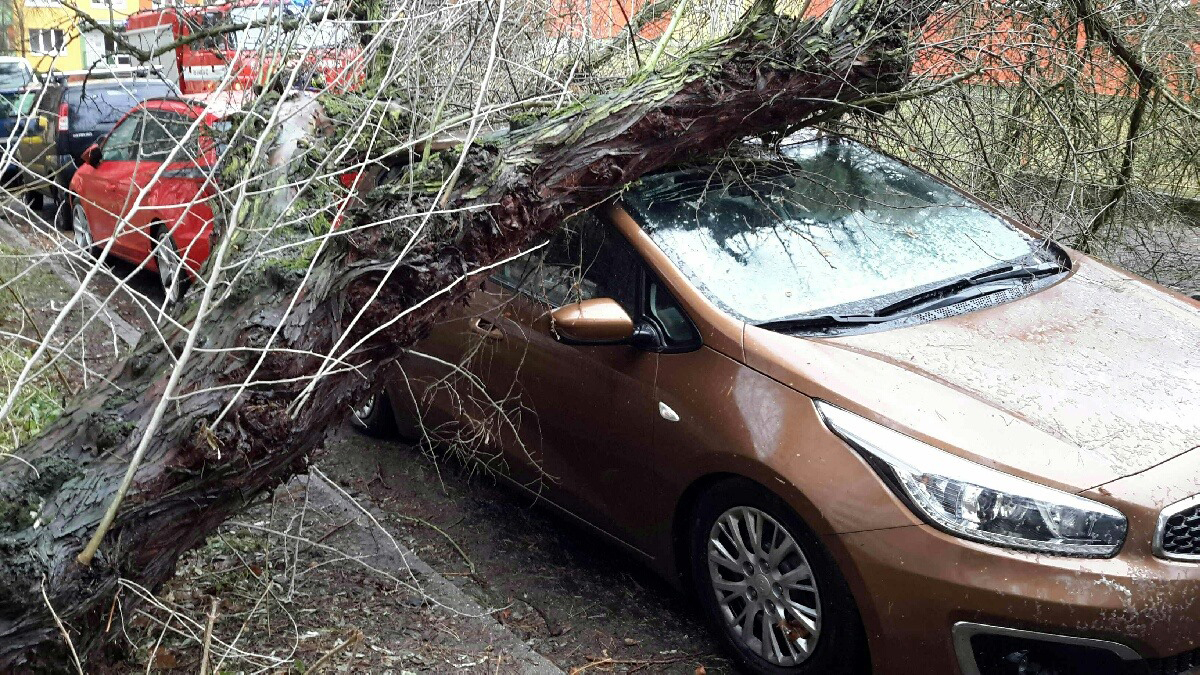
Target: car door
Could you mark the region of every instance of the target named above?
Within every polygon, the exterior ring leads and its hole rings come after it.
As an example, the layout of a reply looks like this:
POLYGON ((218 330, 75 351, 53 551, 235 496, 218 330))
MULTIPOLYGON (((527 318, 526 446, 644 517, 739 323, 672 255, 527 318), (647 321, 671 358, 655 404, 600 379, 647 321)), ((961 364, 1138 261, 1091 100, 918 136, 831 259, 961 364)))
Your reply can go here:
POLYGON ((606 296, 617 301, 636 322, 643 323, 647 269, 628 242, 608 223, 589 215, 563 227, 536 256, 509 266, 484 284, 483 292, 491 296, 493 306, 479 318, 497 343, 481 375, 496 399, 520 403, 516 420, 520 444, 505 448, 512 461, 525 463, 526 475, 540 479, 530 484, 559 505, 615 535, 624 537, 618 514, 631 506, 626 490, 628 473, 652 447, 654 422, 660 415, 655 387, 659 353, 626 345, 571 345, 558 341, 551 327, 550 312, 559 306, 606 296))
POLYGON ((26 176, 26 180, 40 190, 46 189, 46 181, 52 180, 57 164, 53 149, 56 138, 58 105, 62 90, 61 86, 51 82, 40 89, 25 93, 28 120, 26 130, 26 135, 21 142, 21 162, 36 176, 26 176))
MULTIPOLYGON (((187 134, 195 117, 183 114, 179 110, 155 107, 144 109, 131 180, 131 188, 123 211, 127 214, 129 233, 125 238, 130 254, 137 260, 147 259, 156 245, 154 228, 160 223, 171 231, 176 226, 175 219, 163 214, 174 214, 175 209, 158 207, 194 202, 197 196, 197 187, 194 181, 177 179, 173 172, 194 169, 200 153, 196 134, 187 134), (136 209, 133 208, 139 192, 149 190, 136 209)), ((187 105, 179 104, 180 109, 187 110, 187 105)))
MULTIPOLYGON (((132 202, 134 172, 137 168, 137 155, 142 116, 142 111, 138 110, 129 114, 115 127, 101 145, 101 158, 99 164, 87 173, 79 197, 88 219, 95 241, 99 244, 103 239, 113 236, 119 222, 125 217, 127 204, 132 202)), ((114 252, 124 257, 140 261, 132 255, 129 228, 123 227, 113 245, 114 252)))

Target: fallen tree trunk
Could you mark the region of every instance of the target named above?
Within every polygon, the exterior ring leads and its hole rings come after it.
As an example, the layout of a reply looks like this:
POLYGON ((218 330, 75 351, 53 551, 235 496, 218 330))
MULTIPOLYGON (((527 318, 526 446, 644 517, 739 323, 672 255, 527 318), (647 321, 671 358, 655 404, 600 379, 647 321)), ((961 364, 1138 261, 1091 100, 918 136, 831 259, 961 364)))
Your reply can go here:
MULTIPOLYGON (((82 393, 63 416, 20 453, 34 468, 10 460, 0 467, 0 670, 61 667, 68 659, 65 642, 41 589, 85 659, 105 637, 105 624, 121 577, 154 589, 173 574, 176 561, 250 500, 304 469, 323 438, 370 389, 374 374, 420 337, 442 310, 467 297, 471 273, 521 250, 573 212, 593 206, 648 171, 725 148, 739 137, 787 131, 842 104, 899 90, 909 77, 907 35, 931 10, 927 2, 859 2, 832 19, 800 20, 776 16, 772 2, 759 1, 729 36, 657 72, 636 76, 628 85, 502 135, 484 138, 470 148, 448 194, 435 200, 434 191, 376 190, 316 258, 248 257, 226 294, 198 319, 194 292, 179 321, 198 333, 192 350, 181 327, 146 337, 105 383, 82 393), (177 368, 172 400, 150 438, 132 488, 89 566, 76 559, 95 531, 177 368), (394 217, 432 212, 415 247, 394 217), (319 379, 305 398, 301 392, 330 355, 351 348, 339 366, 319 379)), ((265 244, 301 241, 309 233, 276 228, 265 244)), ((428 185, 431 171, 446 181, 436 157, 410 173, 428 185)), ((265 245, 242 243, 230 255, 248 256, 265 245)))

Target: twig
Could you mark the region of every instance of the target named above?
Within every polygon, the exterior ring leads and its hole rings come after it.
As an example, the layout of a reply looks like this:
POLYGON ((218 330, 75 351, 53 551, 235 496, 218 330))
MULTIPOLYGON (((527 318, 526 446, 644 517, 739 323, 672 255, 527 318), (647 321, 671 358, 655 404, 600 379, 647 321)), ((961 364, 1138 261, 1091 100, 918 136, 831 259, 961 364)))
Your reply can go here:
POLYGON ((312 674, 316 674, 323 668, 338 654, 350 646, 356 644, 362 640, 363 635, 361 631, 355 629, 347 639, 333 648, 318 660, 307 672, 312 674))
POLYGON ((622 665, 634 666, 629 672, 634 672, 652 666, 667 665, 698 658, 705 655, 701 653, 685 654, 663 659, 616 659, 609 657, 597 658, 589 656, 590 661, 583 666, 569 670, 570 675, 577 675, 595 667, 622 665))
POLYGON ((356 520, 356 517, 352 517, 339 525, 336 526, 324 534, 316 540, 317 543, 321 543, 356 520))
POLYGON ((687 5, 687 0, 681 0, 678 5, 673 14, 671 20, 663 34, 659 39, 654 50, 647 60, 642 69, 643 73, 653 71, 666 47, 676 30, 681 19, 685 12, 687 5))
POLYGON ((110 632, 118 602, 118 598, 120 593, 120 587, 114 594, 106 624, 105 633, 110 632))
POLYGON ((80 675, 84 674, 80 660, 67 630, 52 605, 46 592, 46 577, 43 575, 40 589, 45 603, 63 637, 70 652, 77 671, 80 675))
POLYGON ((200 675, 207 675, 209 665, 211 649, 212 634, 219 603, 219 597, 212 598, 204 635, 201 660, 200 665, 200 675))
POLYGON ((443 536, 454 548, 460 555, 467 564, 472 575, 476 573, 476 567, 472 561, 465 552, 449 534, 439 527, 419 517, 397 514, 397 517, 403 520, 423 525, 434 530, 443 536))

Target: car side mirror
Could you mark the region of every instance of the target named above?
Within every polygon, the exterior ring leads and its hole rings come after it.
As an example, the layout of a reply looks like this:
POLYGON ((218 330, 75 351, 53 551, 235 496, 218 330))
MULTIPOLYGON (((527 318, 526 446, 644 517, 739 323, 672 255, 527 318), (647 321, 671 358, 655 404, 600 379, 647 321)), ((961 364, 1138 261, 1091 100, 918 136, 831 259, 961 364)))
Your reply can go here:
POLYGON ((569 344, 585 344, 596 345, 628 343, 634 334, 634 323, 626 311, 612 298, 595 298, 557 308, 551 312, 552 332, 559 341, 569 344))
POLYGON ((93 167, 98 167, 102 159, 102 152, 99 145, 93 144, 86 149, 81 155, 81 159, 84 163, 93 167))

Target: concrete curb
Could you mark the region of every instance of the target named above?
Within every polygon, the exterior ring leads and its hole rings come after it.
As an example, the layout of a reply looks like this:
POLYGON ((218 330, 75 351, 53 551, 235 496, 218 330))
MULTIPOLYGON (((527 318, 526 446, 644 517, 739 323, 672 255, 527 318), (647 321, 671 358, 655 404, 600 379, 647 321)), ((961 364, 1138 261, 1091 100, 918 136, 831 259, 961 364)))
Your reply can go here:
MULTIPOLYGON (((506 655, 513 661, 505 672, 516 672, 534 674, 564 674, 561 669, 533 649, 492 617, 489 611, 479 605, 463 591, 416 556, 413 552, 397 540, 396 546, 363 514, 362 510, 332 485, 318 475, 296 477, 295 483, 307 486, 310 508, 315 506, 328 514, 337 514, 338 518, 355 518, 359 526, 347 534, 357 539, 358 546, 367 554, 372 565, 403 578, 412 575, 418 579, 424 594, 453 611, 473 620, 490 639, 489 645, 495 653, 506 655)), ((360 500, 361 505, 379 522, 383 522, 384 514, 368 502, 360 500)))

